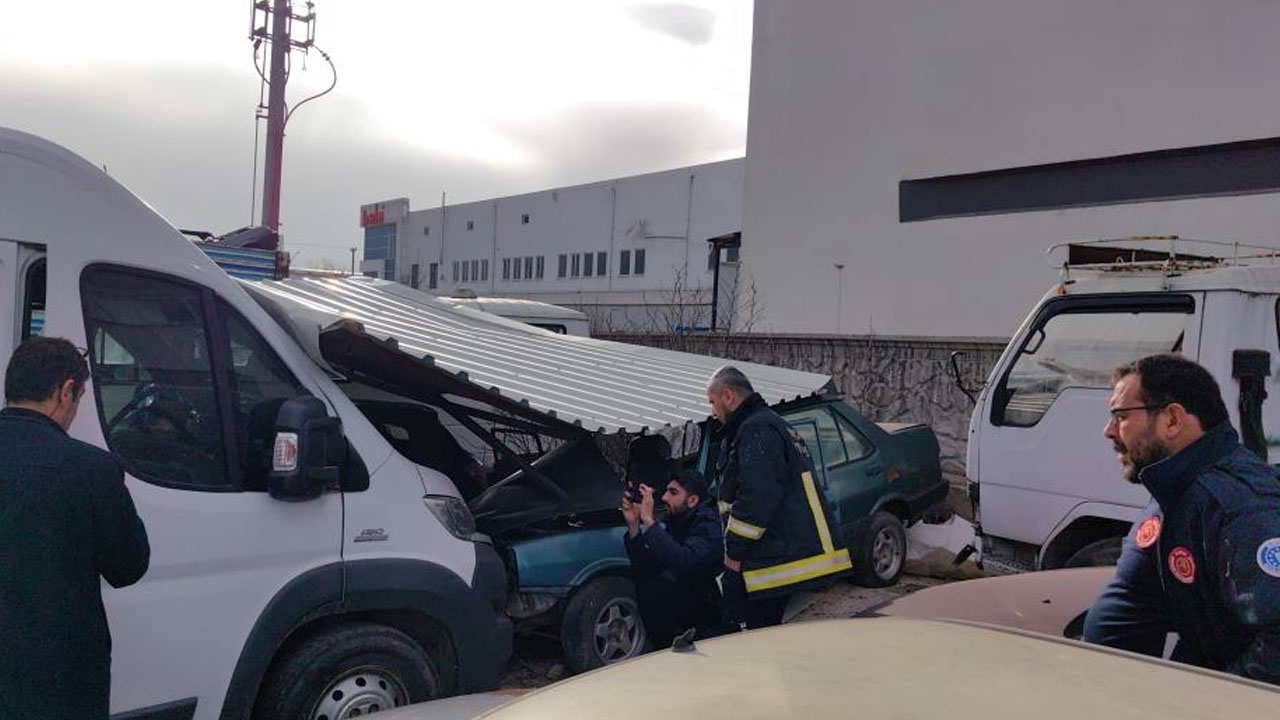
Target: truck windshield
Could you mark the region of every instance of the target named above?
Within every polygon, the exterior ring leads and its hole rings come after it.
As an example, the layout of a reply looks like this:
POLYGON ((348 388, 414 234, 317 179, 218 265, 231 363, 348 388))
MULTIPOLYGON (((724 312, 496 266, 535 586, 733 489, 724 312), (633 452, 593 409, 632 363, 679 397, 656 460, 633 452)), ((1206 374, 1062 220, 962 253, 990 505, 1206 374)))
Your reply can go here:
POLYGON ((1139 309, 1132 307, 1098 308, 1080 312, 1078 308, 1063 307, 1064 311, 1041 320, 1025 338, 1016 359, 998 391, 993 417, 994 424, 1026 427, 1035 425, 1047 412, 1057 397, 1068 387, 1110 389, 1112 372, 1117 366, 1151 354, 1180 351, 1192 305, 1187 297, 1187 302, 1139 309))

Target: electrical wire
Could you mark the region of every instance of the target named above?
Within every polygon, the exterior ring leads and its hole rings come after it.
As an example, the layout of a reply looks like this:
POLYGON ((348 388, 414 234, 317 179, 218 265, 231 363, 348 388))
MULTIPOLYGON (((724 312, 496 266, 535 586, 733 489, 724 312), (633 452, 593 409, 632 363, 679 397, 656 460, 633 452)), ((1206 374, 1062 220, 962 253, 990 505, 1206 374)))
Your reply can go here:
POLYGON ((304 104, 328 94, 336 87, 337 77, 336 66, 327 53, 317 46, 313 45, 313 47, 329 65, 333 76, 330 86, 322 92, 304 99, 292 108, 288 110, 283 124, 286 126, 293 113, 304 104))

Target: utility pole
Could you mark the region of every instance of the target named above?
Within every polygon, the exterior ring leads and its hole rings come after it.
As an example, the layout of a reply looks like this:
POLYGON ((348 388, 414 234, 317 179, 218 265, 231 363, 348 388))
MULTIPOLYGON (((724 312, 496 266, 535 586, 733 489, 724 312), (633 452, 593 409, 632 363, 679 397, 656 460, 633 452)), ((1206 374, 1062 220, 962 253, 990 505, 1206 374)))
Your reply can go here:
POLYGON ((351 255, 351 267, 350 274, 354 276, 355 274, 355 257, 357 250, 357 246, 349 248, 351 255))
POLYGON ((843 263, 833 263, 838 275, 838 286, 836 311, 837 321, 837 335, 842 335, 842 308, 843 302, 842 279, 843 270, 845 266, 843 263))
POLYGON ((297 48, 306 52, 314 45, 314 20, 313 3, 307 2, 307 15, 294 15, 292 9, 292 0, 254 0, 252 7, 251 38, 257 43, 265 42, 270 48, 269 75, 264 78, 268 88, 268 99, 266 109, 267 133, 263 187, 262 225, 279 234, 284 134, 289 112, 286 102, 286 88, 290 70, 289 57, 291 49, 297 48), (292 24, 295 20, 306 26, 305 40, 292 40, 292 24))

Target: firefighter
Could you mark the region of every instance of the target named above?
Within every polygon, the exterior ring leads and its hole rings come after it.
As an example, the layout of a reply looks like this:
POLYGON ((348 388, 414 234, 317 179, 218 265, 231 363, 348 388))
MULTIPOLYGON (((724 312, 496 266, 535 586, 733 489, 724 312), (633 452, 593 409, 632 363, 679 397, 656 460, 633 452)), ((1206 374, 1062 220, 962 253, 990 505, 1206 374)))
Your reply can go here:
POLYGON ((723 587, 727 623, 750 629, 780 624, 791 594, 823 585, 852 571, 850 559, 822 492, 816 485, 808 449, 795 431, 776 413, 772 411, 740 370, 727 366, 715 371, 708 384, 707 394, 714 418, 721 424, 718 433, 720 448, 715 475, 721 511, 726 517, 723 587))

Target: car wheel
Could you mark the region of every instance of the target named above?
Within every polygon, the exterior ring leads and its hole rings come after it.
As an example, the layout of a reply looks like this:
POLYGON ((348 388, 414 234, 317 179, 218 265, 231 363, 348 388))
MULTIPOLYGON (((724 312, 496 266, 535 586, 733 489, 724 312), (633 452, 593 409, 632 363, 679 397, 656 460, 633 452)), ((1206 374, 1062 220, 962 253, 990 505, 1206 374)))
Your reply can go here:
POLYGON ((378 624, 355 624, 324 632, 304 642, 283 658, 273 670, 255 708, 255 718, 296 718, 306 720, 344 720, 391 708, 429 700, 439 696, 438 674, 430 657, 416 641, 398 630, 378 624))
POLYGON ((1063 565, 1064 568, 1080 567, 1113 566, 1117 564, 1122 548, 1123 537, 1110 537, 1090 543, 1082 547, 1069 557, 1063 565))
POLYGON ((855 582, 866 587, 887 587, 897 583, 902 573, 905 564, 907 544, 905 530, 898 516, 880 510, 872 516, 862 537, 857 544, 854 559, 855 582))
POLYGON ((573 672, 581 672, 640 655, 646 650, 647 637, 641 618, 633 582, 629 578, 608 576, 594 579, 579 589, 572 597, 566 607, 561 632, 561 639, 567 665, 573 672))

